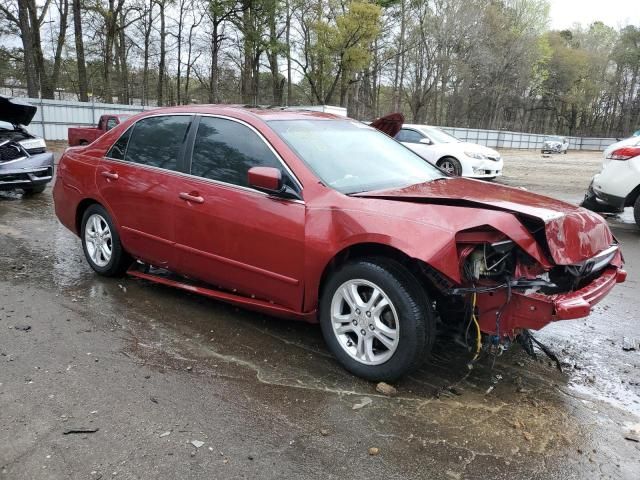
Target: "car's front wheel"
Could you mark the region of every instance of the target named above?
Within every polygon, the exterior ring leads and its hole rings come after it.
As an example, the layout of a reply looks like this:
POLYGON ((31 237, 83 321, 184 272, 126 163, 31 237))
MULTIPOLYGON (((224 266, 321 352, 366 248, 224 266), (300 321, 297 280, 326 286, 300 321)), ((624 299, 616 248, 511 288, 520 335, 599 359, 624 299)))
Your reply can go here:
POLYGON ((444 171, 450 175, 459 176, 462 174, 462 167, 460 163, 456 158, 452 157, 445 157, 438 161, 437 165, 440 169, 444 171))
POLYGON ((84 253, 89 265, 98 273, 105 276, 117 276, 123 274, 130 265, 132 260, 123 248, 117 231, 107 211, 100 205, 94 204, 89 206, 83 215, 81 226, 81 236, 84 253))
POLYGON ((331 352, 346 369, 356 375, 372 381, 392 381, 416 368, 431 348, 435 328, 434 317, 426 295, 415 277, 403 265, 388 259, 376 258, 356 261, 346 264, 330 277, 323 291, 320 308, 320 319, 323 335, 331 352))

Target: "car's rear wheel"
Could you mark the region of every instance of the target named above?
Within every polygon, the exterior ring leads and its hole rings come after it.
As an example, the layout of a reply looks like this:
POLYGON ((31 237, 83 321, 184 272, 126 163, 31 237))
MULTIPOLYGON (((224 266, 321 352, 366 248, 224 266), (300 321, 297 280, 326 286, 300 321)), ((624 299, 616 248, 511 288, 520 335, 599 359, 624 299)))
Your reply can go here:
POLYGON ((42 193, 46 189, 46 185, 39 185, 41 186, 29 187, 23 189, 23 194, 28 196, 42 193))
POLYGON ((460 176, 462 173, 462 167, 460 163, 456 158, 452 157, 444 157, 438 161, 437 166, 448 174, 456 176, 460 176))
POLYGON ((131 263, 132 260, 123 248, 117 231, 107 211, 97 203, 89 206, 83 215, 81 226, 81 236, 84 253, 87 260, 91 267, 98 273, 105 276, 117 276, 123 274, 131 263))
POLYGON ((636 199, 636 200, 634 204, 634 215, 635 221, 638 226, 640 226, 640 194, 636 199))
POLYGON ((346 264, 332 275, 323 289, 320 308, 320 319, 323 335, 330 350, 344 367, 353 374, 374 381, 392 381, 416 368, 430 350, 433 340, 435 321, 426 294, 412 274, 399 263, 387 259, 377 258, 360 260, 346 264))

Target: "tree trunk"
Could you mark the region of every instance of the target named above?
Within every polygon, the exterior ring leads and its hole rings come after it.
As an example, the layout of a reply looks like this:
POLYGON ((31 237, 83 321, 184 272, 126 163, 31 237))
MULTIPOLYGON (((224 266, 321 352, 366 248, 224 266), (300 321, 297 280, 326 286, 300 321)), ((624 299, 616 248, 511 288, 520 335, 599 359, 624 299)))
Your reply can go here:
POLYGON ((29 97, 34 98, 39 97, 39 79, 35 64, 33 41, 29 19, 29 10, 27 4, 29 0, 18 0, 18 16, 19 26, 23 47, 25 72, 27 83, 27 93, 29 97))
POLYGON ((74 29, 76 53, 76 58, 78 74, 78 80, 79 98, 81 102, 88 102, 88 87, 84 48, 81 14, 81 0, 73 0, 72 9, 73 9, 74 29))
POLYGON ((166 29, 165 6, 165 0, 162 0, 157 2, 160 8, 160 57, 158 71, 157 101, 159 107, 164 105, 164 91, 166 52, 166 29))

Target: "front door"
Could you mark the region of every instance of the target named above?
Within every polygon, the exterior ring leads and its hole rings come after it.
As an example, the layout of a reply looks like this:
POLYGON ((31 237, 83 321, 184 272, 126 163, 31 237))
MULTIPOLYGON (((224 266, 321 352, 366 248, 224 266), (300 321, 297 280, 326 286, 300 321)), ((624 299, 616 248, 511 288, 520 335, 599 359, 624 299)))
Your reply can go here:
POLYGON ((116 222, 125 249, 135 257, 157 266, 171 268, 174 263, 174 210, 179 197, 175 180, 181 167, 181 154, 193 115, 164 115, 144 118, 128 129, 112 147, 97 169, 96 182, 100 193, 116 222))
POLYGON ((182 200, 176 208, 175 226, 179 271, 225 289, 295 309, 301 308, 303 291, 304 237, 305 205, 301 201, 274 198, 251 188, 247 182, 247 172, 253 166, 279 167, 289 186, 300 192, 301 187, 261 136, 248 126, 240 122, 223 118, 204 116, 199 119, 191 158, 190 177, 181 180, 180 195, 182 200))

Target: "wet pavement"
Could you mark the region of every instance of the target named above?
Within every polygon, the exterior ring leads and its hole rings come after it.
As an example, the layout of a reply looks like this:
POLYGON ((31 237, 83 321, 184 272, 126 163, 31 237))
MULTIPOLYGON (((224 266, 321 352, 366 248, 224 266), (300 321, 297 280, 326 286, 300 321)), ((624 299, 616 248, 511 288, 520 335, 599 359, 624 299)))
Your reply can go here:
POLYGON ((562 374, 544 357, 534 360, 515 347, 494 361, 489 358, 467 371, 468 351, 445 338, 422 369, 395 385, 399 392, 393 399, 377 393, 374 384, 357 379, 340 368, 326 350, 318 327, 270 318, 173 289, 130 278, 107 279, 96 276, 83 259, 79 240, 56 222, 49 188, 42 196, 23 199, 20 194, 0 193, 0 446, 0 478, 181 478, 320 478, 543 479, 594 478, 637 479, 640 475, 640 443, 625 439, 631 427, 640 423, 640 351, 623 351, 623 338, 640 338, 640 228, 615 222, 611 224, 624 249, 630 278, 611 293, 587 320, 558 322, 537 335, 560 355, 565 370, 562 374), (99 429, 93 433, 63 433, 75 429, 99 429), (189 442, 194 440, 205 442, 198 448, 189 442), (377 455, 368 454, 371 447, 380 449, 377 455))

